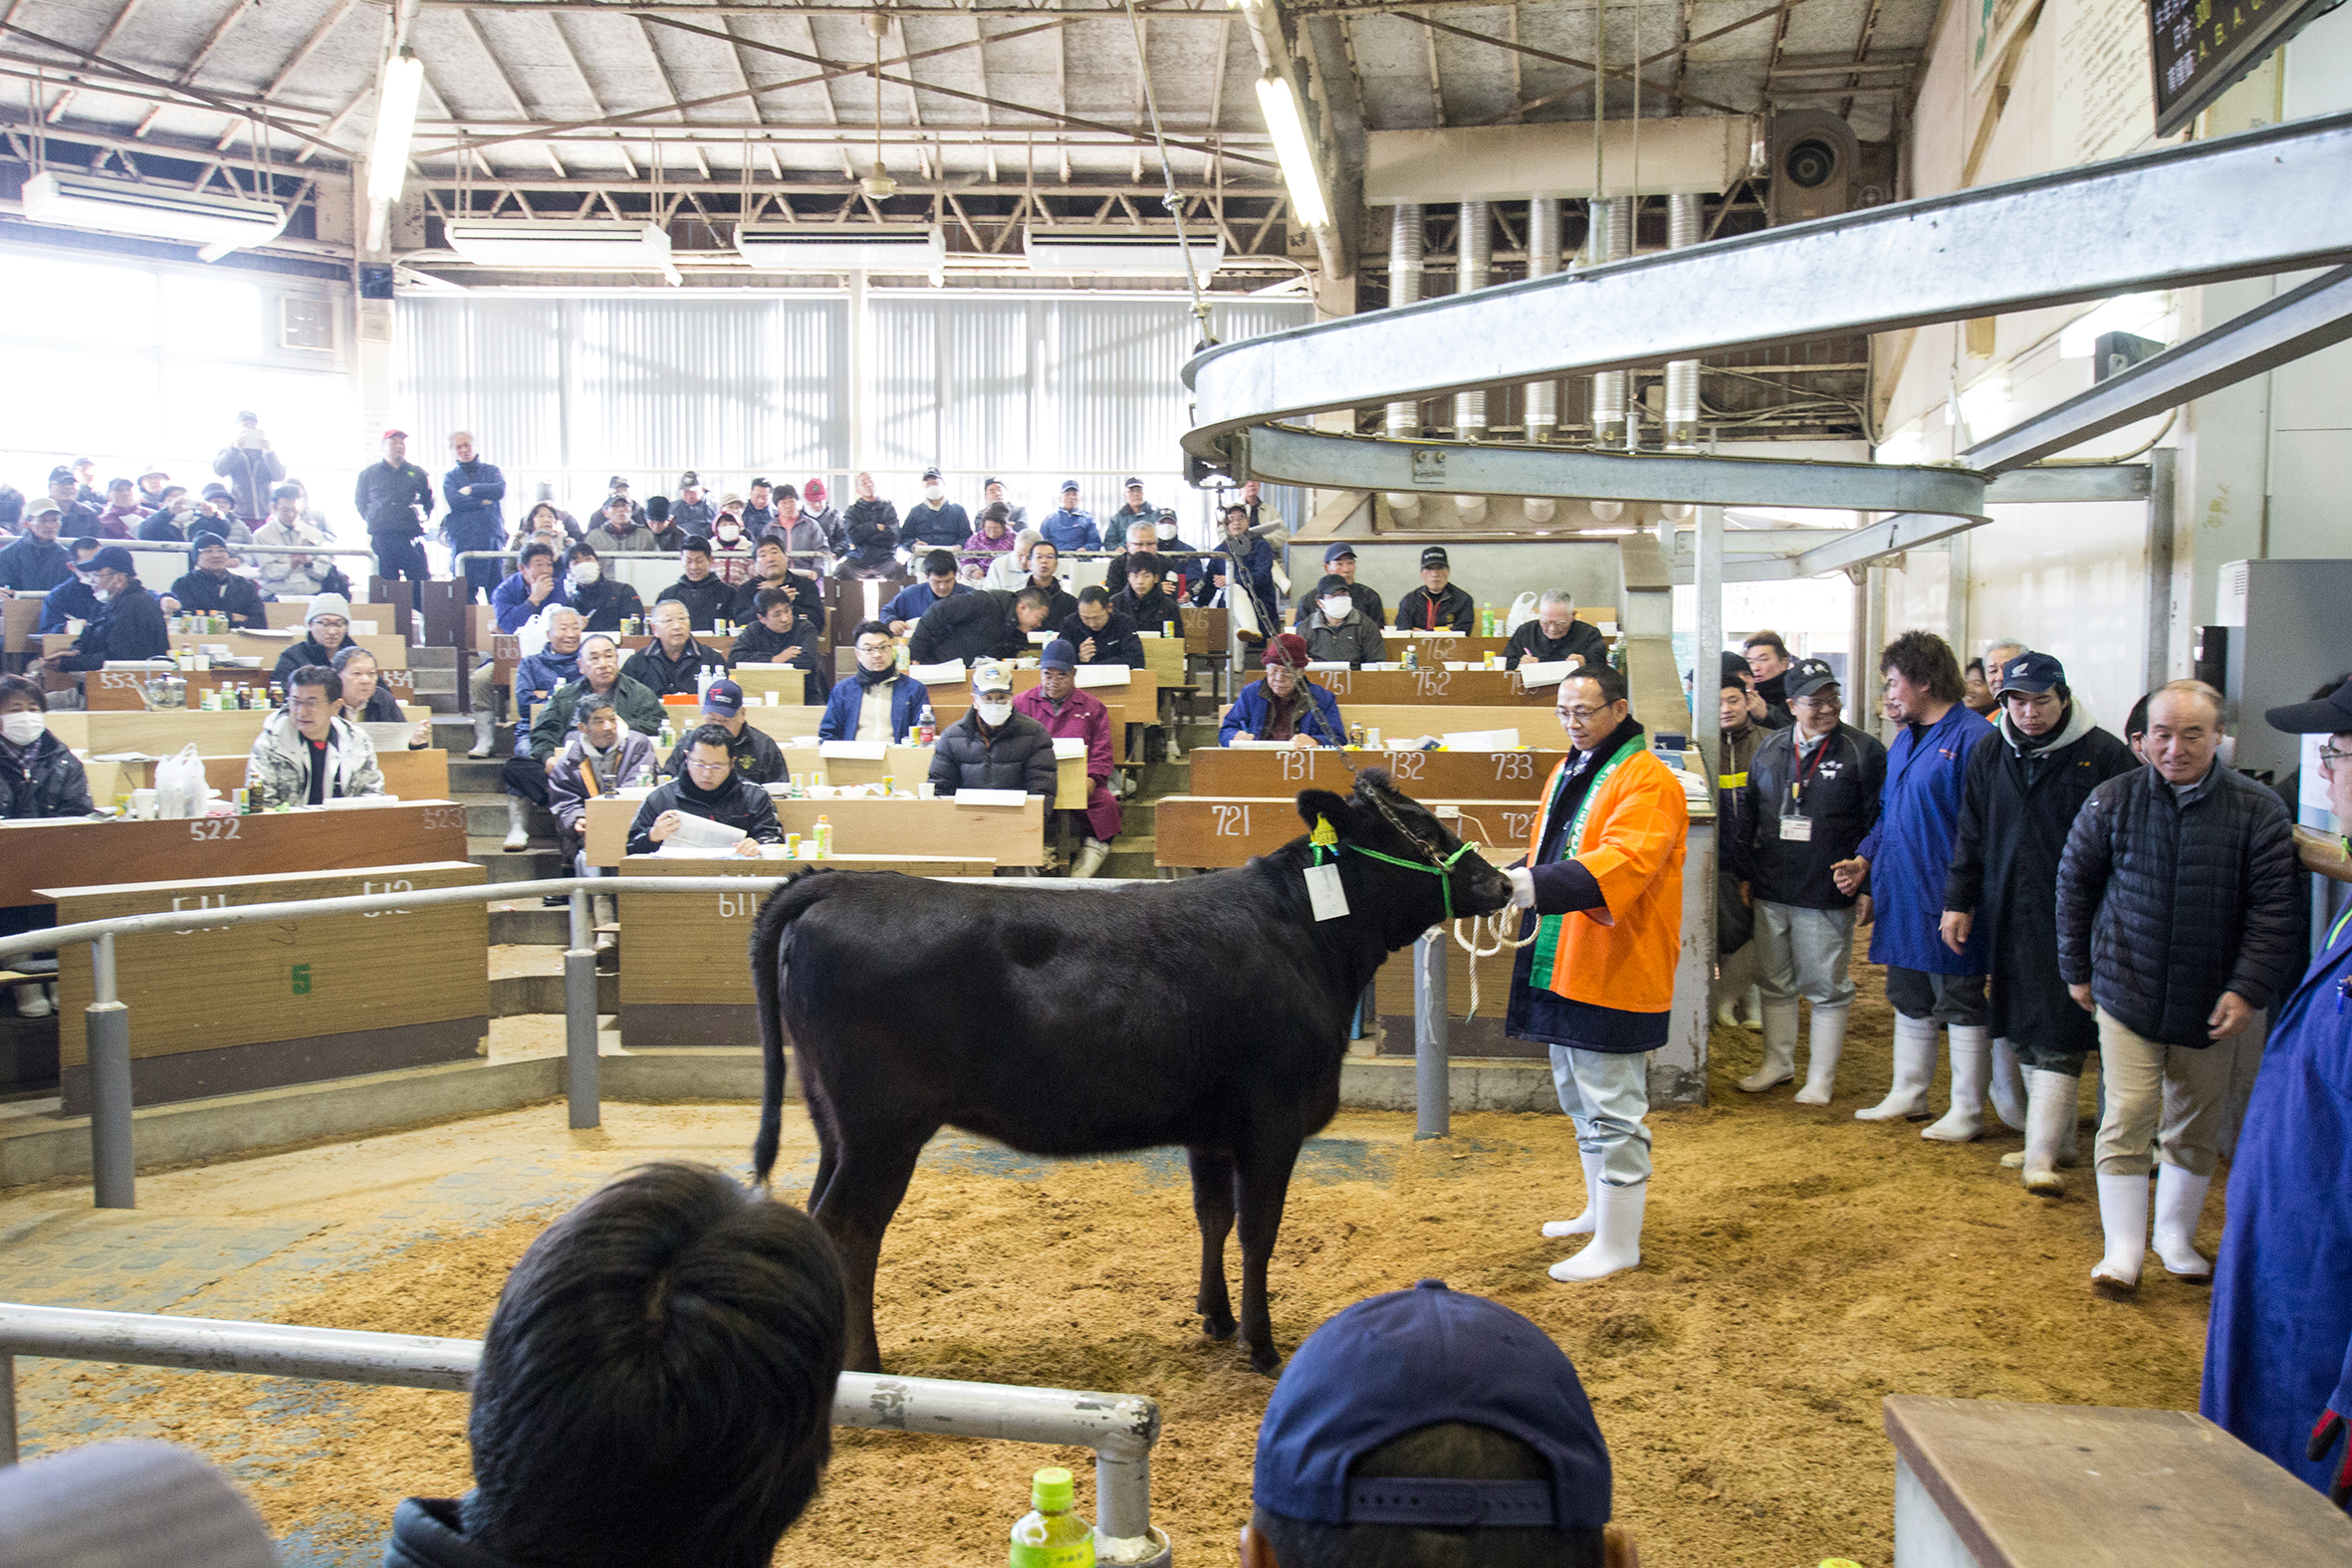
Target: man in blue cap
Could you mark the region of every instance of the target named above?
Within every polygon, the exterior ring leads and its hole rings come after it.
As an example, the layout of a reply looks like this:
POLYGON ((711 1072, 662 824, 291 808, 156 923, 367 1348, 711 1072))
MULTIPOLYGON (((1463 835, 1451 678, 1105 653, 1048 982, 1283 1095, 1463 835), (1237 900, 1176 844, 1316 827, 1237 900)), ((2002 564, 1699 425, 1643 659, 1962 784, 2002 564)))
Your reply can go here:
MULTIPOLYGON (((2227 1196, 2227 1219, 2215 1272, 2200 1412, 2344 1506, 2352 1497, 2352 1450, 2342 1438, 2352 1410, 2352 1293, 2344 1288, 2346 1260, 2352 1257, 2352 904, 2328 920, 2320 952, 2293 993, 2279 1005, 2233 1160, 2227 1196)), ((2265 719, 2276 731, 2321 737, 2319 758, 2338 834, 2352 828, 2352 680, 2322 699, 2268 710, 2265 719)))
POLYGON ((1060 506, 1041 521, 1038 530, 1044 539, 1055 546, 1058 553, 1100 549, 1101 539, 1096 523, 1090 515, 1079 509, 1080 487, 1075 479, 1065 481, 1060 491, 1060 506))
MULTIPOLYGON (((1325 574, 1339 576, 1347 585, 1347 593, 1368 623, 1376 628, 1386 626, 1384 599, 1375 589, 1357 580, 1358 560, 1352 544, 1340 540, 1327 547, 1323 558, 1325 574)), ((1298 602, 1294 625, 1302 626, 1307 617, 1315 612, 1317 604, 1310 598, 1298 602)))
POLYGON ((1359 1301, 1326 1321, 1294 1353, 1268 1405, 1257 1446, 1252 1519, 1239 1539, 1241 1568, 1308 1568, 1363 1563, 1455 1568, 1634 1568, 1638 1560, 1630 1533, 1610 1523, 1612 1481, 1609 1455, 1575 1370, 1556 1344, 1529 1320, 1492 1301, 1425 1279, 1410 1288, 1359 1301))

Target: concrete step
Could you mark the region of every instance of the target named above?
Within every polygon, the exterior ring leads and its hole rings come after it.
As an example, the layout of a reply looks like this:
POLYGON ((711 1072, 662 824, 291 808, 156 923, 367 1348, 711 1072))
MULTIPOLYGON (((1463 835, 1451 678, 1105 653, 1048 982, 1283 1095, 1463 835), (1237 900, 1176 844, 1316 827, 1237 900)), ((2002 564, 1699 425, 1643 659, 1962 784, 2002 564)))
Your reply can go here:
POLYGON ((459 653, 455 647, 412 645, 408 651, 409 665, 412 669, 452 671, 458 669, 459 653))
POLYGON ((455 693, 458 673, 452 669, 418 668, 411 666, 411 682, 413 689, 420 693, 455 693))
MULTIPOLYGON (((495 1018, 527 1014, 562 1013, 566 1011, 565 983, 559 965, 557 974, 535 974, 492 979, 489 984, 490 1016, 495 1018)), ((600 971, 597 975, 597 1012, 607 1014, 618 1012, 618 973, 600 971)))
POLYGON ((503 795, 502 773, 506 758, 502 755, 480 760, 470 759, 461 748, 451 756, 448 763, 450 788, 458 796, 478 795, 487 797, 503 795))
POLYGON ((1137 778, 1139 788, 1138 798, 1155 798, 1162 795, 1188 793, 1190 789, 1190 762, 1172 762, 1161 761, 1143 765, 1138 769, 1130 770, 1137 778))
POLYGON ((570 940, 569 914, 566 910, 543 907, 534 902, 506 909, 493 908, 489 913, 489 940, 492 945, 551 946, 560 951, 570 940))
MULTIPOLYGON (((467 807, 469 840, 477 837, 493 841, 493 848, 502 843, 510 824, 505 796, 488 797, 461 795, 455 797, 467 807)), ((535 841, 543 840, 552 845, 557 841, 558 823, 551 812, 533 804, 529 809, 527 818, 535 841)))
POLYGON ((544 839, 535 839, 529 850, 509 852, 502 850, 502 836, 469 836, 467 859, 485 867, 492 883, 549 879, 564 876, 563 859, 551 833, 544 839))

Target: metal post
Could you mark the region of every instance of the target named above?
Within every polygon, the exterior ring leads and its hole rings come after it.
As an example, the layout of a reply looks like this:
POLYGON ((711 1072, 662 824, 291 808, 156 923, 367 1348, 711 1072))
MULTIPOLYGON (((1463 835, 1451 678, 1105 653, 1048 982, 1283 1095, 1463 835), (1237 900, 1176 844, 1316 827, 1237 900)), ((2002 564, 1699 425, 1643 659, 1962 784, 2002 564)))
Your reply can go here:
POLYGON ((135 1172, 128 1009, 117 1000, 115 936, 110 932, 93 942, 94 1001, 86 1009, 86 1040, 92 1099, 91 1129, 96 1207, 122 1209, 135 1208, 135 1172))
POLYGON ((566 1010, 566 1075, 570 1127, 575 1130, 596 1128, 600 1121, 595 961, 590 896, 586 889, 577 888, 570 893, 571 948, 564 955, 566 1010))
MULTIPOLYGON (((1694 449, 1698 440, 1701 409, 1700 364, 1697 359, 1675 359, 1667 362, 1664 387, 1665 445, 1671 449, 1694 449)), ((1694 193, 1671 193, 1668 198, 1668 249, 1682 249, 1701 242, 1703 220, 1703 197, 1694 193)))
POLYGON ((1095 1532, 1098 1539, 1148 1543, 1151 1538, 1149 1495, 1150 1483, 1150 1459, 1148 1451, 1126 1457, 1098 1448, 1095 1453, 1096 1506, 1095 1532))
MULTIPOLYGON (((1527 274, 1529 278, 1548 276, 1557 271, 1561 244, 1561 210, 1558 196, 1536 196, 1530 197, 1527 233, 1527 274)), ((1528 442, 1540 444, 1552 440, 1558 423, 1558 381, 1546 378, 1527 384, 1525 424, 1528 442)))
POLYGON ((1701 505, 1698 509, 1694 552, 1696 612, 1691 738, 1711 781, 1720 779, 1725 771, 1718 686, 1706 680, 1710 670, 1718 668, 1724 643, 1723 606, 1724 520, 1722 507, 1701 505))
MULTIPOLYGON (((1420 299, 1424 272, 1424 244, 1423 209, 1419 204, 1403 203, 1391 210, 1389 300, 1390 308, 1416 303, 1420 299)), ((1420 430, 1420 405, 1418 399, 1408 398, 1388 402, 1384 417, 1384 432, 1391 438, 1416 438, 1420 430)))
POLYGON ((12 1465, 18 1461, 18 1433, 15 1391, 15 1356, 0 1352, 0 1466, 12 1465))
POLYGON ((1417 940, 1414 949, 1416 1139, 1443 1137, 1450 1134, 1450 1080, 1448 1048, 1446 946, 1449 939, 1446 926, 1437 927, 1417 940))

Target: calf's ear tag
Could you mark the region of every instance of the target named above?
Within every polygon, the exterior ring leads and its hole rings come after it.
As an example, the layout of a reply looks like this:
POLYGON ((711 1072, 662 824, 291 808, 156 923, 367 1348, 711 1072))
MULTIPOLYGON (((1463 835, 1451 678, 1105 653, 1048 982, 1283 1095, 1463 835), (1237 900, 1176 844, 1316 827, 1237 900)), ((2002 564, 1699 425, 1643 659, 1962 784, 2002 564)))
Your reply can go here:
POLYGON ((1304 876, 1313 918, 1318 922, 1348 916, 1349 909, 1337 864, 1331 863, 1305 868, 1304 876))
POLYGON ((1310 833, 1310 844, 1322 847, 1335 847, 1338 842, 1338 835, 1326 816, 1318 816, 1314 827, 1310 833))

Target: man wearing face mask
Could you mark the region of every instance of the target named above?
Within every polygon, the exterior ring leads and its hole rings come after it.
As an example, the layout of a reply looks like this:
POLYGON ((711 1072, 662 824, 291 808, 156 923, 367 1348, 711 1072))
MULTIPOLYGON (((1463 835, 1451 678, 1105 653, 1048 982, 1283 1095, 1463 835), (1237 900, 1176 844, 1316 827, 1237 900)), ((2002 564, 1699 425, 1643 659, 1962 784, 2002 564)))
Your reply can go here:
POLYGON ((47 731, 45 696, 36 682, 21 675, 0 676, 0 817, 17 818, 69 817, 88 814, 93 808, 84 768, 72 751, 47 731))
POLYGON ((617 633, 624 618, 643 616, 643 606, 635 589, 626 583, 604 576, 595 549, 585 541, 568 551, 569 603, 582 614, 588 630, 617 633))
POLYGON ((1344 663, 1356 669, 1368 662, 1377 663, 1386 658, 1382 630, 1366 621, 1349 593, 1346 580, 1334 573, 1324 576, 1316 586, 1312 611, 1300 629, 1313 661, 1320 663, 1344 663))
POLYGON ((92 562, 102 544, 98 539, 86 537, 75 541, 71 547, 72 564, 68 576, 44 596, 37 632, 43 635, 68 631, 70 620, 94 621, 102 607, 92 585, 95 572, 92 562))
POLYGON ((937 548, 952 550, 960 546, 973 530, 969 516, 961 505, 945 499, 942 471, 934 467, 925 470, 921 480, 923 500, 907 511, 899 542, 910 551, 937 548))
POLYGON ((118 545, 99 550, 92 560, 93 589, 101 610, 70 649, 48 657, 48 668, 59 672, 96 670, 111 661, 166 658, 171 648, 164 614, 155 596, 139 582, 131 554, 118 545))
POLYGON ((1058 774, 1052 735, 1034 719, 1016 711, 1012 701, 1012 668, 999 661, 982 661, 972 675, 973 704, 970 710, 939 736, 928 776, 937 795, 950 798, 961 788, 1020 789, 1051 802, 1058 790, 1058 774))
POLYGON ((1574 659, 1591 668, 1608 663, 1608 643, 1596 627, 1575 617, 1573 596, 1564 588, 1551 588, 1540 593, 1536 618, 1521 625, 1510 637, 1502 659, 1507 668, 1574 659))
POLYGON ((877 496, 872 475, 861 472, 854 476, 855 498, 844 514, 842 527, 845 550, 837 574, 851 578, 889 577, 897 573, 896 551, 900 541, 898 516, 893 505, 877 496))
POLYGON ((713 571, 731 589, 740 589, 752 576, 758 534, 748 520, 752 509, 747 505, 729 505, 737 498, 729 497, 722 501, 710 541, 713 571))
POLYGON ((610 697, 624 724, 641 735, 657 735, 663 719, 660 698, 642 684, 622 674, 618 642, 609 635, 590 633, 580 642, 579 677, 556 688, 530 725, 527 750, 502 768, 502 783, 509 796, 509 830, 503 848, 513 852, 529 847, 528 805, 550 806, 549 775, 561 768, 560 755, 574 726, 574 711, 581 698, 591 693, 610 697))
POLYGON ((1066 480, 1061 488, 1059 507, 1042 520, 1039 526, 1040 535, 1059 551, 1099 550, 1102 540, 1094 519, 1079 508, 1080 489, 1076 480, 1066 480))
POLYGON ((820 740, 836 740, 905 742, 927 700, 924 686, 899 673, 895 666, 895 641, 886 623, 870 619, 856 627, 853 645, 856 666, 851 678, 836 683, 829 693, 819 731, 820 740))
MULTIPOLYGON (((1384 600, 1377 590, 1357 580, 1358 561, 1353 546, 1343 541, 1328 546, 1323 557, 1326 574, 1338 576, 1346 585, 1346 589, 1356 608, 1370 626, 1379 628, 1386 625, 1384 600)), ((1316 612, 1317 605, 1311 596, 1297 604, 1294 623, 1302 627, 1307 618, 1316 612)))

